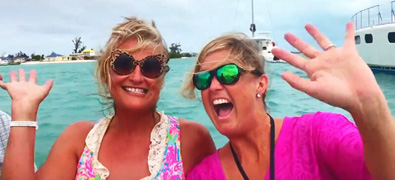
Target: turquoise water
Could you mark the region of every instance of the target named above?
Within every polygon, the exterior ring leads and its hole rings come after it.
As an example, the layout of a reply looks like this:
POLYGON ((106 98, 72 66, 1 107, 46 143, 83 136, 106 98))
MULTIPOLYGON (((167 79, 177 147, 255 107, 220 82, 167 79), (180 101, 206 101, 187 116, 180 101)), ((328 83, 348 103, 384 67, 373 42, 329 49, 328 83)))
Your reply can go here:
MULTIPOLYGON (((41 104, 38 116, 38 121, 41 129, 37 132, 36 151, 36 163, 40 166, 44 161, 52 145, 61 132, 71 123, 81 120, 89 120, 94 121, 104 116, 103 110, 98 97, 94 95, 97 91, 94 75, 95 63, 73 63, 71 64, 50 64, 30 65, 12 66, 0 67, 0 72, 8 82, 8 71, 23 68, 27 71, 32 69, 36 69, 38 73, 38 83, 43 84, 45 80, 51 79, 55 80, 53 88, 46 100, 41 104)), ((351 118, 348 113, 340 109, 325 104, 291 88, 280 76, 281 72, 289 71, 294 72, 299 75, 304 76, 303 72, 287 64, 280 64, 267 64, 267 70, 270 80, 270 85, 267 97, 267 104, 271 113, 274 117, 295 116, 318 111, 328 111, 341 113, 351 118)), ((200 122, 208 128, 218 148, 227 142, 227 138, 219 134, 211 123, 204 110, 202 103, 197 100, 186 100, 179 96, 179 90, 184 78, 184 74, 188 72, 193 64, 194 59, 184 59, 180 60, 171 60, 169 64, 171 68, 170 72, 166 75, 165 86, 161 93, 161 97, 157 108, 170 115, 184 118, 188 120, 200 122)), ((376 79, 383 90, 385 94, 393 115, 395 114, 395 75, 376 74, 376 79)), ((10 114, 11 101, 6 91, 0 89, 0 109, 10 114)))

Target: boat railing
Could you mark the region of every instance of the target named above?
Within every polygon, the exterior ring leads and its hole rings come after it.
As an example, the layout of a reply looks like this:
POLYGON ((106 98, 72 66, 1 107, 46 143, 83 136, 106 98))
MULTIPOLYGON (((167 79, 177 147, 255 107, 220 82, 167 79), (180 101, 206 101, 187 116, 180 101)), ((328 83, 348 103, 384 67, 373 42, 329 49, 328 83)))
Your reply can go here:
MULTIPOLYGON (((380 5, 376 5, 362 10, 354 14, 351 19, 354 23, 355 29, 361 29, 366 27, 370 27, 375 25, 379 25, 384 24, 389 22, 383 22, 383 20, 382 13, 380 9, 380 5)), ((395 0, 394 0, 392 1, 391 2, 391 16, 390 23, 395 23, 395 10, 394 12, 395 4, 395 0)))

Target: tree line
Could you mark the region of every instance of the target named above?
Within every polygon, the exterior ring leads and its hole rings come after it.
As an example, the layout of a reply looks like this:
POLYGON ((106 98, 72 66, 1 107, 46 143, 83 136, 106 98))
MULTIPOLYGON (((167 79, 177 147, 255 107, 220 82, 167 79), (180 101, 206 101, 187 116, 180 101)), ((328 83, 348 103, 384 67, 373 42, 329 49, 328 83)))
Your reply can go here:
POLYGON ((188 57, 192 57, 192 55, 191 54, 186 52, 184 53, 182 53, 181 45, 178 43, 172 43, 170 47, 169 46, 170 52, 170 58, 175 58, 188 57))

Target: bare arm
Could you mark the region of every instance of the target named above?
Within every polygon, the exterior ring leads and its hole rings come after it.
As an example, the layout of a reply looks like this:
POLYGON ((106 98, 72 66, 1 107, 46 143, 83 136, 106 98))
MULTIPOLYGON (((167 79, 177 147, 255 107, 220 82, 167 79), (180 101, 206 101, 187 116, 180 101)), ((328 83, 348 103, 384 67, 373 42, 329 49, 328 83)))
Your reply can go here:
MULTIPOLYGON (((82 122, 72 125, 63 132, 55 143, 48 157, 48 160, 39 171, 36 175, 34 171, 34 156, 35 138, 36 132, 35 128, 29 127, 11 127, 10 135, 6 151, 4 163, 2 169, 2 174, 1 179, 13 180, 28 179, 74 179, 78 159, 77 152, 82 152, 85 137, 87 133, 92 126, 91 124, 82 122)), ((34 70, 30 72, 30 79, 26 82, 24 70, 19 69, 19 81, 14 70, 10 74, 10 83, 4 83, 0 77, 0 87, 7 90, 12 100, 12 121, 36 121, 36 118, 39 105, 48 94, 52 86, 53 81, 48 81, 45 85, 41 86, 36 84, 36 74, 34 70)))
POLYGON ((285 60, 290 64, 306 72, 310 80, 304 79, 292 73, 283 73, 282 77, 294 88, 304 92, 309 95, 328 104, 342 108, 349 112, 353 117, 355 121, 362 138, 364 151, 364 157, 368 170, 374 179, 395 179, 395 122, 391 114, 387 103, 384 96, 371 71, 367 65, 359 55, 355 45, 353 23, 348 23, 344 46, 338 48, 331 46, 331 42, 312 25, 306 25, 306 29, 310 34, 325 51, 320 51, 291 34, 286 34, 285 38, 287 41, 310 59, 308 60, 298 55, 292 54, 283 50, 275 49, 272 52, 278 57, 285 60))
MULTIPOLYGON (((35 132, 26 137, 26 132, 11 130, 11 133, 14 132, 13 136, 10 135, 10 141, 13 143, 9 143, 7 149, 2 178, 5 179, 32 179, 47 180, 58 179, 71 180, 75 178, 79 157, 83 150, 85 142, 84 141, 89 131, 93 126, 92 122, 82 121, 73 124, 66 128, 66 129, 58 138, 52 147, 50 152, 46 160, 37 173, 34 173, 33 161, 34 159, 34 144, 35 132), (33 143, 33 146, 29 145, 33 143), (24 157, 23 154, 27 154, 24 157)), ((21 127, 20 130, 27 129, 34 129, 32 128, 21 127)))
POLYGON ((382 94, 378 94, 377 96, 367 97, 362 104, 361 102, 360 108, 350 112, 355 121, 362 138, 364 150, 364 155, 367 167, 372 175, 375 179, 395 179, 395 122, 391 114, 386 101, 382 94))
POLYGON ((45 162, 38 171, 36 177, 41 180, 64 179, 75 179, 79 159, 83 151, 85 144, 85 140, 87 135, 92 128, 94 124, 93 122, 83 121, 71 124, 59 137, 56 141, 51 150, 45 162))
POLYGON ((20 179, 35 179, 34 164, 34 157, 35 135, 36 131, 35 128, 27 127, 12 127, 11 129, 3 165, 1 179, 7 180, 20 179))

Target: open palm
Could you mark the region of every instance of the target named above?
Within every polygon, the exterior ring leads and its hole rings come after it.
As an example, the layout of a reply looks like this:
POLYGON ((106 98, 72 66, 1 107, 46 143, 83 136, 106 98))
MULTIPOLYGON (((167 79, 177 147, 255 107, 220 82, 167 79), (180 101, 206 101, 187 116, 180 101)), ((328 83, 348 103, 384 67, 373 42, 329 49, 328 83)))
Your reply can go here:
POLYGON ((23 69, 18 69, 19 81, 17 75, 15 71, 10 72, 10 83, 4 83, 0 77, 0 87, 7 90, 13 102, 24 103, 22 104, 29 105, 38 106, 44 99, 48 94, 53 84, 53 80, 48 81, 43 85, 41 86, 36 83, 37 78, 35 70, 30 71, 30 76, 28 81, 26 81, 25 73, 23 69))
POLYGON ((348 22, 344 46, 338 48, 334 47, 330 41, 312 25, 306 25, 306 29, 309 33, 325 51, 320 51, 308 44, 304 42, 292 34, 286 34, 285 39, 293 46, 310 59, 306 59, 298 55, 290 53, 280 49, 273 49, 273 54, 286 61, 290 64, 306 72, 310 80, 304 79, 292 73, 283 73, 282 77, 294 88, 304 92, 311 96, 334 106, 340 107, 350 112, 358 107, 365 99, 382 93, 371 70, 358 54, 355 45, 353 24, 348 22))

